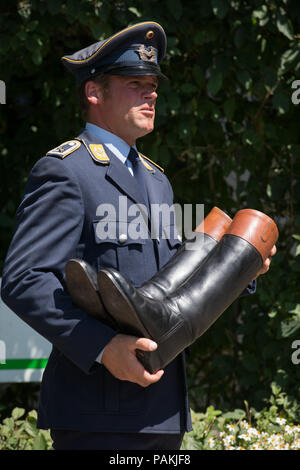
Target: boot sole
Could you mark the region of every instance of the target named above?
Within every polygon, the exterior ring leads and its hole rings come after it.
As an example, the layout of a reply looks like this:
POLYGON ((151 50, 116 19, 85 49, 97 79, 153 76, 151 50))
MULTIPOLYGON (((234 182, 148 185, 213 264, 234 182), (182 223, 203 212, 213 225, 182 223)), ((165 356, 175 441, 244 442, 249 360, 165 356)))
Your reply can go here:
POLYGON ((101 270, 98 275, 98 283, 101 287, 101 296, 107 310, 112 313, 114 319, 117 323, 119 328, 122 333, 129 334, 150 339, 152 339, 150 335, 137 315, 129 299, 125 296, 114 277, 106 270, 101 270))
POLYGON ((66 266, 66 283, 69 294, 74 304, 86 311, 89 315, 101 320, 102 321, 106 320, 105 316, 100 315, 103 310, 103 306, 99 294, 97 286, 97 276, 83 260, 71 259, 66 266))

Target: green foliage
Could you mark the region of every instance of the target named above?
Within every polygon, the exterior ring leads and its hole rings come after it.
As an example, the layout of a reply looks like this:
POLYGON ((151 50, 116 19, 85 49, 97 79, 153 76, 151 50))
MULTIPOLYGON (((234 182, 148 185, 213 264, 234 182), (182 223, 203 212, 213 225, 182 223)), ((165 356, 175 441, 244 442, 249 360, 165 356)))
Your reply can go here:
POLYGON ((15 383, 9 384, 0 384, 0 421, 7 417, 11 415, 12 411, 15 407, 21 408, 25 408, 25 410, 31 410, 37 408, 39 399, 40 384, 36 383, 15 383))
POLYGON ((10 417, 5 418, 0 426, 0 450, 48 450, 52 448, 52 442, 49 431, 39 430, 36 428, 37 418, 37 414, 35 410, 30 411, 24 419, 25 410, 21 408, 14 408, 10 417))
MULTIPOLYGON (((278 253, 273 260, 269 273, 259 278, 257 293, 251 297, 239 299, 192 348, 188 363, 189 388, 193 408, 197 411, 211 405, 228 410, 243 406, 245 398, 258 409, 265 407, 270 384, 274 382, 282 388, 292 406, 299 401, 300 367, 291 362, 292 342, 300 337, 299 237, 300 233, 300 161, 299 108, 291 102, 292 82, 300 77, 300 4, 295 0, 255 0, 165 1, 121 0, 117 2, 88 0, 22 0, 0 3, 0 79, 5 81, 7 88, 7 105, 0 105, 0 190, 2 211, 0 215, 0 258, 2 263, 14 229, 15 213, 21 198, 28 173, 34 162, 52 148, 76 135, 82 126, 73 80, 60 63, 60 57, 86 46, 138 21, 153 20, 163 25, 168 37, 168 55, 161 69, 171 80, 160 85, 155 132, 142 139, 138 144, 140 150, 163 166, 173 186, 177 203, 205 203, 206 214, 215 204, 233 216, 239 208, 250 207, 263 211, 275 219, 279 226, 278 253)), ((294 405, 295 420, 299 420, 299 409, 294 405)))
POLYGON ((254 408, 249 408, 248 403, 244 401, 245 409, 235 409, 234 411, 223 413, 212 406, 208 407, 205 413, 198 413, 192 412, 193 431, 185 434, 181 449, 186 450, 300 450, 300 425, 295 425, 289 409, 285 404, 286 395, 274 384, 272 384, 272 393, 267 406, 258 413, 254 408))

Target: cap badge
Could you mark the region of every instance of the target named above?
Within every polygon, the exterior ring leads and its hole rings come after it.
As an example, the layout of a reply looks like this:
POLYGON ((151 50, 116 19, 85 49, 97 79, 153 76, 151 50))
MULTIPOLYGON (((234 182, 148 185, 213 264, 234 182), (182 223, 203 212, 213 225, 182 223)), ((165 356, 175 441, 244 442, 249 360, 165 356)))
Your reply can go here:
POLYGON ((153 46, 149 46, 147 49, 143 43, 138 49, 138 50, 134 52, 138 52, 136 53, 139 54, 140 59, 147 62, 156 62, 156 51, 154 47, 153 46))

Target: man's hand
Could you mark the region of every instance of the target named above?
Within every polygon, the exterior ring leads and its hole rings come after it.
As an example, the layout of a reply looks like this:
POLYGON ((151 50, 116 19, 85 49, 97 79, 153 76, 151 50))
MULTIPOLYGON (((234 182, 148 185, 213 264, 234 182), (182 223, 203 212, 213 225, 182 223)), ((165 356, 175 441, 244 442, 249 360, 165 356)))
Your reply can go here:
POLYGON ((153 383, 157 382, 163 375, 164 371, 160 370, 154 374, 147 372, 136 357, 135 350, 140 349, 144 351, 153 351, 157 348, 157 344, 152 340, 145 338, 136 338, 138 337, 122 334, 118 334, 105 346, 102 357, 102 363, 111 373, 115 377, 120 380, 126 380, 141 385, 142 387, 146 387, 153 383))
POLYGON ((271 257, 275 255, 277 251, 277 249, 275 245, 272 248, 269 256, 265 261, 262 267, 257 274, 256 278, 255 279, 259 276, 266 273, 269 270, 271 262, 271 257))

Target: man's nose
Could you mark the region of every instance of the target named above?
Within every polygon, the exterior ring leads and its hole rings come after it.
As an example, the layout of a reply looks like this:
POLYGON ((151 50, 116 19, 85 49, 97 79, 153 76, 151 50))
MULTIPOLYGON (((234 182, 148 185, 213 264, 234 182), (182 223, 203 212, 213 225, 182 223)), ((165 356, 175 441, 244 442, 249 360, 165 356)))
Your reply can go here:
POLYGON ((143 94, 145 98, 153 100, 156 100, 158 96, 158 95, 155 89, 151 88, 147 89, 145 89, 143 94))

